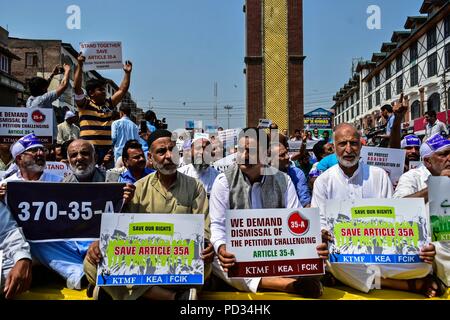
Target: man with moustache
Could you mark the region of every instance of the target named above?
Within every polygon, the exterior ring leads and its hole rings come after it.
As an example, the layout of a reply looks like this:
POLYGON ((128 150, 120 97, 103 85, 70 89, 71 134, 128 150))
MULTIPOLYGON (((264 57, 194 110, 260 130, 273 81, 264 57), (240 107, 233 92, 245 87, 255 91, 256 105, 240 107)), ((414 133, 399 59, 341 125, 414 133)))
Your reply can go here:
POLYGON ((118 176, 118 182, 130 183, 134 184, 139 180, 154 172, 155 171, 146 167, 146 160, 144 152, 140 143, 136 140, 129 140, 124 145, 121 157, 124 164, 124 166, 127 170, 118 176))
MULTIPOLYGON (((75 241, 56 241, 58 242, 35 243, 30 243, 32 257, 37 260, 43 265, 55 271, 66 280, 66 284, 69 289, 81 289, 87 283, 83 278, 84 274, 83 269, 83 249, 84 243, 75 241)), ((44 172, 46 164, 45 158, 46 150, 39 140, 33 133, 22 138, 12 145, 11 152, 19 168, 18 172, 4 181, 6 183, 14 181, 60 182, 63 178, 44 172)), ((2 191, 6 192, 6 185, 2 191)), ((85 248, 87 251, 87 244, 85 248)))
MULTIPOLYGON (((391 198, 393 189, 387 173, 382 169, 360 162, 361 141, 360 132, 351 124, 344 123, 336 126, 334 136, 336 153, 339 164, 331 168, 317 178, 315 182, 311 207, 316 207, 320 208, 322 228, 326 229, 325 206, 327 200, 332 199, 344 200, 348 199, 385 198, 391 198)), ((421 293, 429 297, 438 295, 438 284, 430 277, 431 265, 436 254, 434 246, 431 244, 422 248, 419 256, 425 263, 398 265, 394 266, 379 264, 382 288, 386 288, 421 293)), ((332 275, 348 286, 367 293, 371 289, 376 275, 368 269, 370 264, 351 264, 327 263, 332 275)))
POLYGON ((402 149, 406 151, 405 162, 404 172, 410 171, 409 170, 409 166, 411 161, 420 161, 420 150, 421 142, 419 138, 415 135, 411 134, 404 137, 401 142, 401 149, 402 149))
MULTIPOLYGON (((397 187, 394 194, 394 198, 424 198, 426 205, 428 206, 429 199, 428 186, 429 176, 445 176, 450 177, 450 141, 446 139, 439 134, 433 134, 420 148, 420 154, 423 160, 423 164, 417 168, 408 171, 401 176, 397 187)), ((436 246, 436 255, 434 267, 437 275, 446 286, 450 285, 450 273, 448 266, 450 259, 450 241, 437 241, 432 243, 436 246)))
MULTIPOLYGON (((129 204, 124 208, 126 212, 133 213, 202 214, 205 219, 205 239, 210 239, 210 223, 208 211, 208 202, 205 191, 200 182, 177 171, 177 160, 176 143, 172 139, 172 132, 160 129, 153 132, 149 138, 149 142, 152 165, 157 171, 136 182, 136 190, 133 198, 129 204)), ((181 286, 164 286, 134 286, 130 288, 124 287, 107 287, 101 288, 114 299, 121 300, 133 300, 141 297, 152 300, 197 300, 196 288, 181 286)), ((99 247, 99 242, 95 241, 90 247, 85 260, 85 269, 90 283, 95 284, 97 266, 102 257, 99 247)), ((205 282, 210 274, 210 264, 215 253, 210 242, 202 252, 202 257, 205 262, 205 282)))
POLYGON ((271 156, 273 156, 272 161, 271 160, 272 165, 277 165, 277 169, 289 175, 294 185, 300 202, 303 207, 309 207, 311 202, 311 194, 307 182, 305 175, 301 170, 293 165, 289 159, 288 149, 288 145, 287 141, 280 136, 279 143, 274 143, 271 147, 271 156))
POLYGON ((210 140, 202 137, 200 137, 193 140, 191 146, 191 151, 192 163, 184 166, 178 169, 178 171, 186 175, 197 179, 201 182, 207 193, 209 195, 216 177, 219 175, 219 171, 209 165, 214 155, 210 153, 212 148, 210 140), (212 155, 208 157, 209 153, 212 155))

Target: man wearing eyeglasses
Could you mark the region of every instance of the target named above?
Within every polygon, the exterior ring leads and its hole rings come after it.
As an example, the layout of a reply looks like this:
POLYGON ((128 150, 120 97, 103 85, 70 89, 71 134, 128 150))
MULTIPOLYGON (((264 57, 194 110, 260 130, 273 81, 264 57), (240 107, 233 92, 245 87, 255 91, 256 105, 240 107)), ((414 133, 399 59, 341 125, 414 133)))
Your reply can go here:
POLYGON ((34 134, 30 134, 23 137, 10 147, 11 153, 19 169, 16 173, 2 182, 19 181, 61 182, 62 178, 44 171, 46 164, 46 156, 48 151, 34 134))
MULTIPOLYGON (((32 257, 37 260, 43 265, 53 270, 66 279, 66 284, 69 289, 82 289, 82 278, 87 286, 87 281, 84 276, 83 266, 82 262, 84 257, 80 253, 80 242, 70 241, 56 241, 58 242, 36 243, 30 243, 32 257)), ((17 173, 4 180, 4 182, 21 181, 56 182, 61 182, 63 178, 49 173, 45 172, 47 151, 38 138, 33 133, 23 137, 11 146, 11 153, 19 169, 17 173)), ((0 190, 0 196, 5 196, 7 189, 5 184, 0 190)))

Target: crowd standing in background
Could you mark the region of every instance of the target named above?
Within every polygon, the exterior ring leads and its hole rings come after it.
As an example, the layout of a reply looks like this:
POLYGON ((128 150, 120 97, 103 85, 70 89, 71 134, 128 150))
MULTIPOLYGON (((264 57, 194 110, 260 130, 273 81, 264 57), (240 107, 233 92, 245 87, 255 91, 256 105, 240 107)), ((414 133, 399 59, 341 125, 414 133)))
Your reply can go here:
MULTIPOLYGON (((54 271, 65 279, 67 288, 76 289, 88 288, 88 295, 97 298, 122 299, 195 299, 200 288, 166 288, 158 286, 96 288, 96 267, 102 258, 98 241, 64 241, 29 244, 12 218, 8 205, 8 182, 29 181, 75 183, 123 183, 124 212, 134 213, 203 214, 205 223, 205 247, 201 254, 205 264, 205 287, 211 290, 220 290, 220 283, 229 285, 239 291, 252 292, 267 290, 295 293, 305 297, 318 298, 323 294, 323 286, 340 282, 363 292, 371 291, 374 276, 368 270, 370 264, 339 265, 328 261, 328 243, 332 236, 326 228, 324 208, 327 200, 416 197, 429 201, 427 181, 430 176, 450 176, 450 142, 447 138, 448 131, 444 124, 438 121, 434 111, 427 112, 426 134, 423 138, 400 131, 400 121, 409 106, 406 98, 390 106, 384 106, 381 111, 387 129, 379 135, 379 145, 406 150, 405 170, 397 186, 393 186, 385 170, 364 164, 360 159, 361 147, 369 141, 352 124, 342 124, 330 131, 295 129, 290 137, 287 129, 280 130, 274 122, 268 129, 244 128, 233 145, 220 138, 221 127, 213 134, 205 135, 203 130, 189 130, 176 134, 165 129, 165 119, 161 122, 153 111, 148 111, 139 123, 132 122, 130 107, 121 103, 131 83, 132 63, 127 60, 123 67, 124 78, 117 92, 107 100, 104 83, 99 80, 87 80, 85 93, 81 88, 85 58, 80 53, 75 72, 74 91, 77 110, 66 112, 64 120, 54 131, 55 144, 43 145, 34 134, 26 135, 12 145, 0 144, 0 169, 5 172, 0 189, 0 247, 4 252, 1 286, 6 298, 12 298, 30 288, 32 272, 32 261, 54 271), (289 277, 229 279, 225 274, 236 262, 235 255, 227 250, 225 238, 225 216, 228 209, 296 208, 303 207, 319 208, 322 225, 322 243, 317 244, 317 257, 327 261, 327 277, 289 277), (71 172, 65 178, 45 172, 47 161, 66 163, 71 172), (220 172, 215 167, 215 162, 231 155, 236 159, 220 172), (410 170, 409 163, 422 160, 420 167, 410 170), (257 136, 245 135, 252 130, 257 136), (291 151, 293 144, 300 148, 291 151)), ((441 280, 450 260, 449 243, 439 241, 425 245, 420 252, 421 263, 391 267, 382 265, 381 287, 419 293, 429 297, 442 295, 445 289, 441 280)), ((48 92, 48 80, 37 78, 30 80, 31 96, 27 103, 28 108, 48 108, 68 87, 69 65, 64 65, 64 76, 57 90, 48 92)))

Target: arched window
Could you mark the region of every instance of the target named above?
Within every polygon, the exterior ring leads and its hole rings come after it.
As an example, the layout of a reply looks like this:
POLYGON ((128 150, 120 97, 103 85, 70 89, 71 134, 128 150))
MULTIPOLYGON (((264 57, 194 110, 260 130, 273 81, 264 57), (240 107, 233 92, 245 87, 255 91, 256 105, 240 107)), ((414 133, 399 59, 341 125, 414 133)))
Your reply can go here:
POLYGON ((439 93, 434 93, 428 98, 427 105, 427 111, 429 111, 433 110, 437 113, 440 112, 440 97, 439 93))
POLYGON ((417 100, 413 102, 411 106, 411 120, 414 120, 420 117, 421 116, 420 111, 420 102, 417 100))

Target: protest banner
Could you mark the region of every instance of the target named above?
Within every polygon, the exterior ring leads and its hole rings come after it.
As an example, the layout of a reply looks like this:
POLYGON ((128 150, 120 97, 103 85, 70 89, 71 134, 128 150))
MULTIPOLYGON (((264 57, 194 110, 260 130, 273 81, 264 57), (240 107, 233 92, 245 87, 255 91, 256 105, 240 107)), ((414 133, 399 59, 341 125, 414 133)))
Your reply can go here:
POLYGON ((422 162, 420 161, 410 161, 409 164, 409 170, 415 169, 421 166, 422 164, 422 162))
POLYGON ((43 242, 78 239, 93 240, 99 238, 100 231, 101 215, 108 212, 120 212, 123 202, 123 190, 124 184, 114 183, 53 183, 31 182, 8 182, 7 203, 15 219, 24 232, 26 239, 31 242, 43 242))
POLYGON ((217 133, 218 129, 218 125, 206 125, 205 128, 205 132, 210 134, 214 134, 217 133))
POLYGON ((133 285, 172 285, 176 284, 189 285, 201 285, 204 281, 204 265, 200 255, 204 247, 204 216, 195 214, 140 214, 104 214, 102 218, 100 242, 100 248, 104 258, 98 266, 97 285, 102 286, 133 285))
POLYGON ((296 153, 300 151, 302 145, 302 141, 301 140, 299 141, 288 141, 289 154, 290 153, 296 153))
POLYGON ((236 258, 236 263, 228 272, 229 278, 288 276, 317 275, 324 273, 324 267, 323 260, 318 257, 316 248, 321 242, 320 217, 318 208, 308 209, 264 209, 242 210, 226 210, 226 241, 227 251, 233 253, 236 258))
POLYGON ((53 110, 44 108, 34 108, 0 107, 0 143, 12 144, 24 136, 33 133, 39 138, 41 142, 51 144, 53 141, 53 110))
POLYGON ((428 182, 429 205, 429 209, 432 231, 432 240, 435 241, 450 240, 450 180, 448 177, 430 176, 428 182))
POLYGON ((229 155, 230 148, 232 148, 238 144, 238 137, 241 130, 242 129, 229 129, 218 132, 218 133, 219 140, 223 143, 223 148, 226 152, 226 155, 229 155))
POLYGON ((386 148, 374 147, 369 147, 363 146, 361 152, 361 160, 368 165, 375 166, 383 169, 387 172, 392 183, 395 185, 397 184, 400 177, 404 173, 405 155, 406 155, 405 150, 399 149, 386 148))
POLYGON ((203 124, 202 120, 185 120, 185 129, 188 130, 202 129, 203 128, 203 124))
POLYGON ((60 162, 46 162, 45 172, 64 178, 70 174, 72 173, 72 171, 67 164, 60 162))
POLYGON ((86 59, 83 67, 83 71, 97 70, 114 69, 123 69, 122 56, 122 42, 109 42, 101 41, 99 42, 84 42, 80 43, 80 50, 83 55, 86 59))
POLYGON ((307 130, 311 130, 316 128, 319 129, 331 129, 332 127, 332 121, 334 114, 329 111, 322 108, 318 108, 304 115, 304 125, 307 130))
POLYGON ((259 121, 258 128, 270 128, 270 126, 272 123, 272 121, 268 119, 260 119, 259 121))
POLYGON ((329 247, 330 253, 329 262, 349 264, 354 263, 389 264, 420 263, 419 253, 421 248, 430 241, 429 222, 423 199, 411 198, 409 199, 370 199, 348 200, 328 200, 326 204, 326 217, 328 228, 333 235, 334 241, 329 247))
POLYGON ((313 150, 314 146, 321 140, 307 140, 306 150, 313 150))
POLYGON ((208 133, 204 133, 196 132, 194 135, 194 140, 199 139, 204 139, 209 140, 209 135, 208 133))
POLYGON ((212 164, 213 167, 220 172, 224 172, 231 166, 236 163, 236 153, 229 155, 217 161, 212 164))

